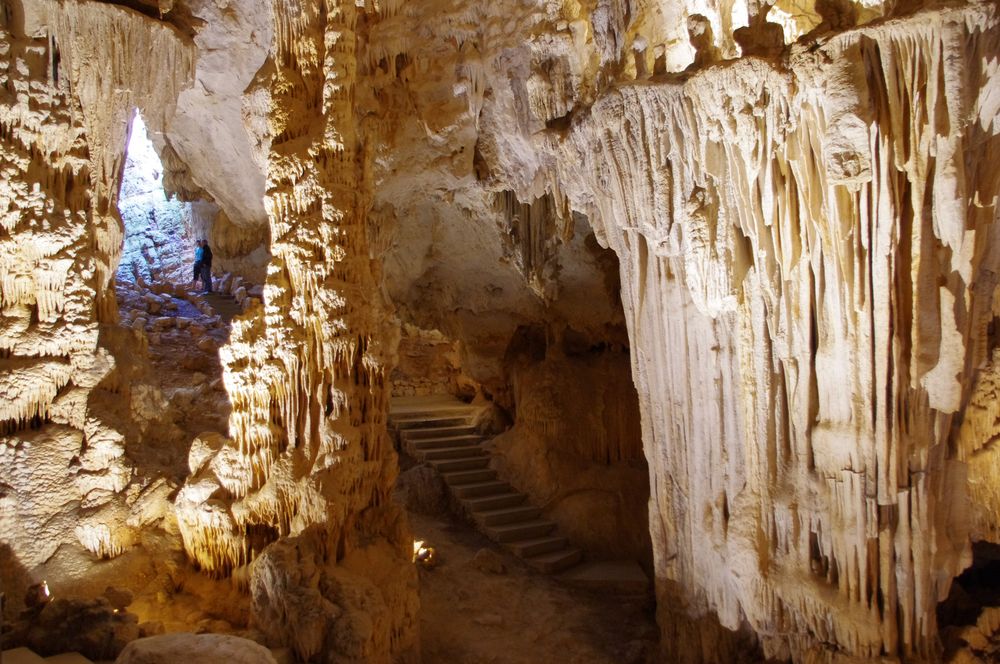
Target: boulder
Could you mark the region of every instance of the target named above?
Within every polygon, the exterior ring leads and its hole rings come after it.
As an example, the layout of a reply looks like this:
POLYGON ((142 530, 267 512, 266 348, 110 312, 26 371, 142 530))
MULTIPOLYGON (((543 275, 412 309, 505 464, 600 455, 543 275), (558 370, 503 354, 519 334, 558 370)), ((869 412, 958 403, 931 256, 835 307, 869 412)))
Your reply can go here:
POLYGON ((403 502, 409 510, 430 515, 441 514, 447 510, 447 501, 444 483, 438 474, 428 466, 419 465, 399 474, 397 482, 397 489, 401 494, 403 502))
POLYGON ((175 664, 179 662, 186 664, 215 664, 223 662, 227 664, 276 664, 275 660, 268 649, 250 640, 230 635, 211 634, 173 633, 138 639, 128 644, 115 661, 115 664, 175 664))
POLYGON ((135 615, 114 607, 106 596, 94 599, 69 599, 57 598, 39 608, 26 611, 21 620, 11 625, 9 633, 10 643, 26 646, 42 656, 49 656, 67 652, 78 652, 92 660, 111 659, 121 652, 127 643, 139 637, 138 619, 135 615))

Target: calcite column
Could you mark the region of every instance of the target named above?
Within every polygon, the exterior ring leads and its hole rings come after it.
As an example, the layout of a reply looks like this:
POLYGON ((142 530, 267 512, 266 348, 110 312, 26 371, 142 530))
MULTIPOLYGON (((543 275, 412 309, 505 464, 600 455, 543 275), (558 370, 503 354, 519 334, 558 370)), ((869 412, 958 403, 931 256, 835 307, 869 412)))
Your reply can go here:
POLYGON ((603 97, 574 128, 573 140, 552 146, 561 154, 560 181, 576 208, 588 211, 600 236, 619 254, 651 484, 650 518, 664 646, 675 659, 726 661, 731 655, 713 624, 744 632, 770 656, 815 661, 844 657, 934 658, 938 642, 935 609, 969 559, 969 514, 964 470, 953 443, 976 370, 988 357, 1000 242, 996 229, 999 182, 996 66, 1000 33, 994 6, 974 5, 961 10, 925 14, 836 35, 815 49, 795 49, 780 67, 751 58, 698 73, 684 82, 628 86, 603 97))
POLYGON ((191 477, 176 501, 185 546, 193 559, 206 570, 221 574, 253 561, 251 587, 258 624, 273 641, 293 644, 302 659, 334 650, 346 661, 380 661, 413 648, 415 629, 415 573, 410 562, 412 541, 390 495, 397 471, 395 455, 385 429, 388 395, 380 341, 383 307, 364 233, 368 194, 364 189, 354 106, 357 8, 350 1, 276 1, 270 120, 272 140, 268 166, 266 199, 273 257, 264 290, 264 304, 233 324, 231 342, 222 349, 225 385, 233 403, 229 439, 207 436, 196 441, 191 454, 191 477))

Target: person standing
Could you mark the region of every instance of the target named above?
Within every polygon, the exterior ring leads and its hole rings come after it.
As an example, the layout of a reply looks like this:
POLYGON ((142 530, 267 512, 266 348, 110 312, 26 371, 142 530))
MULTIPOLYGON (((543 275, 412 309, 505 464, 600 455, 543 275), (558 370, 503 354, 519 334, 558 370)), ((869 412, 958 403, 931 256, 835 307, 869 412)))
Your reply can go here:
POLYGON ((212 257, 212 252, 206 240, 202 239, 201 244, 202 253, 201 260, 201 276, 206 293, 212 293, 212 279, 211 275, 212 257))
POLYGON ((202 245, 203 241, 201 240, 196 240, 195 257, 193 267, 192 288, 201 277, 204 254, 204 249, 202 245))

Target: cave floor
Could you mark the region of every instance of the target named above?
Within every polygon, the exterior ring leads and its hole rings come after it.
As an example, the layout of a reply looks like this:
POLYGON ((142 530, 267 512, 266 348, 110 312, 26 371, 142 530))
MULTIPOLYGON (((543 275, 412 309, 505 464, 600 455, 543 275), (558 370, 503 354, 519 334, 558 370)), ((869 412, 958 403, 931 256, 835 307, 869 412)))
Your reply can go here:
MULTIPOLYGON (((450 512, 431 516, 410 512, 413 535, 436 548, 438 563, 434 569, 419 569, 421 604, 420 623, 422 662, 429 664, 452 662, 474 664, 536 664, 543 661, 564 664, 637 664, 656 661, 658 630, 655 623, 655 605, 650 592, 582 588, 534 571, 450 512), (501 563, 505 573, 488 571, 501 563)), ((186 452, 193 437, 204 431, 225 432, 229 406, 221 381, 221 369, 215 349, 228 338, 228 324, 238 309, 232 299, 217 295, 202 295, 224 324, 207 330, 203 338, 211 338, 211 345, 201 349, 185 328, 156 329, 154 321, 161 316, 186 316, 207 326, 206 317, 182 297, 172 298, 176 308, 150 317, 147 330, 156 334, 149 344, 147 369, 136 365, 134 376, 153 383, 166 398, 165 425, 151 428, 143 437, 156 445, 135 445, 128 451, 141 472, 182 482, 187 472, 186 452)), ((188 569, 174 534, 148 544, 155 550, 171 549, 169 569, 158 563, 139 576, 135 567, 150 564, 139 551, 107 567, 129 568, 137 598, 133 609, 145 620, 159 620, 168 632, 183 630, 237 632, 248 616, 232 607, 240 604, 232 584, 216 582, 188 569), (217 603, 212 597, 221 593, 226 599, 217 603)), ((118 294, 123 314, 143 307, 141 290, 120 286, 118 294)))
POLYGON ((438 563, 433 569, 420 569, 421 643, 424 664, 455 662, 483 664, 536 664, 540 662, 558 662, 562 664, 636 664, 655 661, 658 633, 655 621, 653 600, 650 594, 574 587, 554 577, 539 574, 451 514, 432 517, 411 512, 411 525, 415 538, 435 548, 438 563), (501 574, 489 570, 499 560, 506 571, 501 574), (493 565, 477 562, 477 552, 480 559, 495 561, 493 565))

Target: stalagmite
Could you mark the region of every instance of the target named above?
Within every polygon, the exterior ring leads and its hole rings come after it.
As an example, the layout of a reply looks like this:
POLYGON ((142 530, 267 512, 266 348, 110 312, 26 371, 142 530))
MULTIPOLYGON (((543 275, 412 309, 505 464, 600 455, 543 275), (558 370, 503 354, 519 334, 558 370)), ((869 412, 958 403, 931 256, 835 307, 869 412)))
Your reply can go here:
POLYGON ((414 648, 415 618, 411 586, 416 582, 399 510, 389 498, 396 470, 384 423, 387 404, 380 312, 382 308, 365 243, 366 193, 361 183, 353 88, 358 11, 351 2, 316 1, 305 3, 279 3, 275 10, 270 126, 273 137, 268 161, 266 206, 270 222, 272 255, 262 305, 250 308, 245 319, 234 323, 230 343, 221 350, 226 388, 233 402, 229 440, 218 441, 208 461, 200 446, 192 447, 191 477, 177 498, 177 516, 187 551, 203 569, 221 574, 254 561, 251 588, 258 622, 271 639, 293 646, 304 660, 336 648, 353 662, 398 657, 414 648), (330 610, 311 628, 292 611, 275 606, 302 592, 330 610), (354 614, 373 611, 371 600, 357 605, 356 592, 379 598, 381 630, 354 633, 354 614), (382 559, 384 569, 350 570, 353 558, 382 559), (299 556, 309 556, 312 575, 292 570, 299 556), (350 593, 333 580, 351 575, 350 593), (290 546, 298 552, 293 559, 283 558, 290 546))

